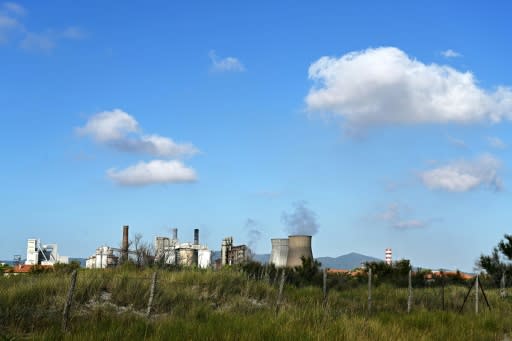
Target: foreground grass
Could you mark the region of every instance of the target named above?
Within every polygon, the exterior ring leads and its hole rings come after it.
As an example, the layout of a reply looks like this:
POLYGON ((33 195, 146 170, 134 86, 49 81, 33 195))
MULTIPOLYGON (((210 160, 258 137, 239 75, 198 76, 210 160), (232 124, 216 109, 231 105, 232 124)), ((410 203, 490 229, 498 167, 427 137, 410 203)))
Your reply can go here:
POLYGON ((229 270, 216 272, 204 271, 159 272, 152 317, 148 320, 144 315, 148 300, 151 271, 119 270, 84 270, 79 272, 72 310, 69 333, 61 333, 62 310, 69 285, 69 275, 51 273, 0 279, 0 337, 20 339, 74 340, 111 339, 248 340, 275 339, 292 340, 501 340, 512 332, 512 301, 499 299, 496 290, 489 290, 488 295, 493 311, 481 306, 479 315, 475 316, 473 294, 462 314, 457 313, 467 289, 454 286, 445 289, 446 311, 441 311, 440 289, 418 289, 414 291, 413 311, 407 315, 407 290, 381 285, 373 290, 372 315, 367 313, 367 293, 365 287, 329 292, 327 304, 323 303, 321 288, 296 288, 289 286, 285 288, 283 304, 276 314, 277 288, 264 281, 249 280, 241 273, 229 270))

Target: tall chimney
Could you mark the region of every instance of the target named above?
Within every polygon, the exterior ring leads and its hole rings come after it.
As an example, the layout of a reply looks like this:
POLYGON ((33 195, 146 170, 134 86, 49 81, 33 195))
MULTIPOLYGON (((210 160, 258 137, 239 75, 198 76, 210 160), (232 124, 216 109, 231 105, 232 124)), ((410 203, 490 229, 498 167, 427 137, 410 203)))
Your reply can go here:
POLYGON ((128 256, 129 238, 129 231, 128 233, 129 227, 130 226, 126 225, 124 226, 123 227, 123 231, 122 248, 122 261, 125 262, 128 260, 128 256))
POLYGON ((177 228, 173 228, 172 231, 172 239, 176 241, 178 238, 178 230, 177 228))
POLYGON ((194 229, 194 245, 199 245, 199 229, 194 229))
POLYGON ((286 267, 291 267, 302 266, 302 261, 301 257, 313 259, 313 256, 311 246, 311 236, 305 235, 293 235, 288 237, 288 251, 286 267))

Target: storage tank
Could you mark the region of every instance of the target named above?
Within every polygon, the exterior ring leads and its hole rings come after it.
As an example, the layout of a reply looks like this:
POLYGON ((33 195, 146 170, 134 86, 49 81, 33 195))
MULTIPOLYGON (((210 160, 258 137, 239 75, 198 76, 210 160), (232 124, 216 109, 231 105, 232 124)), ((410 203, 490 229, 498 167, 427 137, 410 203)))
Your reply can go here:
POLYGON ((270 259, 270 263, 275 265, 275 267, 279 268, 286 267, 287 263, 288 251, 288 244, 289 242, 287 238, 281 238, 279 239, 271 239, 272 248, 271 253, 270 259))
POLYGON ((301 266, 302 262, 301 257, 313 259, 311 244, 311 236, 307 235, 293 235, 288 237, 288 250, 286 266, 291 267, 301 266))
POLYGON ((198 252, 198 267, 204 269, 208 268, 211 266, 211 262, 212 254, 211 250, 205 249, 199 249, 198 252))
POLYGON ((176 253, 177 257, 177 264, 181 266, 190 267, 197 266, 198 264, 198 250, 194 248, 190 247, 180 247, 177 251, 176 253))

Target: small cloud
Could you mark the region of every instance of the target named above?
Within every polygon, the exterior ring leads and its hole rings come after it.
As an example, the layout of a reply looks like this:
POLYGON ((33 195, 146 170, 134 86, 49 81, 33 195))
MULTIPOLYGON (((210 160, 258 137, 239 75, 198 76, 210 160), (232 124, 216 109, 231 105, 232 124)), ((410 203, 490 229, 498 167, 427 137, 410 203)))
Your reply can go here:
POLYGON ((415 229, 424 228, 430 225, 434 220, 425 220, 413 219, 409 218, 411 211, 409 207, 395 203, 391 203, 385 210, 377 214, 377 220, 386 223, 390 227, 399 230, 415 229))
POLYGON ((16 3, 12 2, 6 2, 2 4, 2 8, 3 8, 5 12, 9 12, 16 15, 21 16, 25 15, 26 13, 26 11, 24 7, 16 3))
POLYGON ((447 49, 447 50, 441 52, 441 56, 442 55, 447 58, 452 58, 461 57, 462 55, 458 52, 451 49, 447 49))
POLYGON ((156 134, 142 134, 138 123, 134 117, 119 109, 101 112, 94 115, 89 119, 84 127, 76 128, 76 132, 82 136, 91 136, 96 142, 107 145, 121 151, 126 152, 147 154, 158 157, 175 157, 185 155, 190 156, 198 153, 199 151, 196 147, 189 143, 177 143, 170 138, 161 136, 156 134))
POLYGON ((44 33, 39 33, 27 32, 24 38, 20 42, 19 46, 23 49, 29 51, 39 51, 48 52, 52 50, 56 45, 56 41, 54 36, 52 32, 49 31, 44 33))
POLYGON ((122 186, 143 186, 157 184, 182 183, 188 183, 197 181, 197 176, 194 170, 185 166, 182 162, 174 160, 167 161, 165 160, 153 160, 149 162, 140 162, 135 165, 129 167, 121 170, 111 169, 107 171, 107 176, 116 183, 122 186))
POLYGON ((208 53, 212 63, 211 70, 217 72, 245 72, 245 67, 237 58, 233 57, 219 58, 216 54, 214 50, 212 50, 208 53))
POLYGON ((89 135, 96 141, 101 143, 113 141, 122 139, 129 133, 135 132, 139 130, 138 122, 132 116, 120 109, 113 109, 115 110, 101 112, 94 115, 89 119, 84 127, 76 128, 77 133, 82 136, 89 135))
POLYGON ((419 176, 424 185, 431 189, 435 189, 444 190, 452 192, 466 192, 481 187, 486 187, 498 191, 503 188, 502 180, 498 173, 501 167, 501 162, 492 156, 488 155, 484 155, 474 160, 469 161, 465 160, 454 161, 442 166, 420 173, 419 176))
POLYGON ((499 138, 497 137, 487 137, 487 141, 490 146, 497 149, 503 149, 507 148, 507 144, 499 138))
POLYGON ((454 146, 458 148, 465 149, 467 148, 467 146, 464 140, 452 137, 453 136, 447 136, 448 141, 454 146))
POLYGON ((75 26, 71 27, 69 27, 60 32, 60 36, 63 38, 75 40, 79 40, 84 38, 87 36, 85 32, 80 28, 75 26))

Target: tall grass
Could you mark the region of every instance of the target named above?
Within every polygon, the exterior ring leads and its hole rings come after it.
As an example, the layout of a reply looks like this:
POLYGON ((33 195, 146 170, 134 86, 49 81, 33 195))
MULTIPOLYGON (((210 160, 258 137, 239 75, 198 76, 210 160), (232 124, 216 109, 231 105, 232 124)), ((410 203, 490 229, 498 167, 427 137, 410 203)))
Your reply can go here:
POLYGON ((373 289, 372 315, 367 312, 367 294, 365 285, 329 292, 327 304, 323 303, 322 287, 302 287, 286 286, 281 308, 276 315, 277 286, 272 286, 265 280, 258 281, 250 279, 242 273, 233 270, 213 271, 190 270, 177 272, 159 271, 151 318, 147 319, 144 314, 148 299, 152 272, 129 269, 109 270, 80 270, 71 312, 70 331, 64 334, 61 330, 62 311, 70 281, 68 274, 48 273, 0 278, 0 338, 63 339, 80 340, 113 339, 246 340, 272 340, 277 339, 294 340, 501 340, 512 331, 512 300, 499 298, 497 290, 489 290, 487 294, 492 308, 491 312, 481 304, 479 316, 474 313, 474 293, 470 297, 462 314, 457 313, 467 291, 465 286, 449 286, 445 288, 445 311, 441 310, 441 288, 414 289, 413 311, 407 315, 407 289, 384 284, 373 289))

